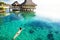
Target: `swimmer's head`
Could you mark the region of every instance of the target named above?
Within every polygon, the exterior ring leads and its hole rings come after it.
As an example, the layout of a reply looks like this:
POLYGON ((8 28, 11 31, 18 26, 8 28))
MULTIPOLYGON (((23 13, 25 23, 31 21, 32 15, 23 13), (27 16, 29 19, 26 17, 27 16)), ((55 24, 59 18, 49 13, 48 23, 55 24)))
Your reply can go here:
POLYGON ((21 27, 20 30, 22 29, 21 27))

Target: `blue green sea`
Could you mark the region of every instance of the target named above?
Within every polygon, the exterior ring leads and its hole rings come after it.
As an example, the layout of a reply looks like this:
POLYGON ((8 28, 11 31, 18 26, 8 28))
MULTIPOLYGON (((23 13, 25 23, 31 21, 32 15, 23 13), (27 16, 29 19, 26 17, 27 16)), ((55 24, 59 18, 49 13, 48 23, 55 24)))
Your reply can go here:
MULTIPOLYGON (((15 40, 60 40, 60 27, 59 23, 55 23, 46 19, 37 17, 35 14, 35 12, 10 12, 10 15, 4 16, 5 14, 2 16, 1 14, 0 17, 0 40, 12 40, 14 36, 21 26, 22 30, 24 27, 24 29, 21 33, 15 40)), ((7 14, 9 13, 5 13, 7 14)))

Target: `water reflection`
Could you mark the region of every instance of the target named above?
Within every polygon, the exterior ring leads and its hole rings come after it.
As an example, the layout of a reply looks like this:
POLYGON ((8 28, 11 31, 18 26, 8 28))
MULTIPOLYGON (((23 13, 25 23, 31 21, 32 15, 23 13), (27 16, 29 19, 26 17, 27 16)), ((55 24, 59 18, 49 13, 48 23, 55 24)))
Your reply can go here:
MULTIPOLYGON (((53 24, 53 23, 49 21, 50 22, 44 21, 42 20, 44 19, 40 20, 34 19, 35 17, 37 18, 39 17, 36 17, 35 13, 36 12, 29 12, 23 11, 25 12, 21 11, 20 12, 16 11, 18 12, 14 11, 16 12, 3 13, 2 14, 0 17, 0 30, 1 34, 0 37, 1 35, 0 39, 1 37, 4 38, 6 37, 6 40, 8 39, 8 40, 12 39, 14 34, 17 32, 20 27, 25 28, 25 30, 20 34, 22 35, 17 36, 19 37, 15 39, 18 40, 25 40, 23 39, 29 40, 27 39, 34 40, 48 40, 49 39, 50 40, 54 40, 53 36, 52 36, 54 33, 58 33, 59 30, 54 30, 57 28, 55 27, 60 28, 55 25, 57 24, 53 24), (49 31, 53 31, 53 34, 49 34, 49 31), (8 35, 8 37, 5 36, 8 35), (50 39, 51 36, 53 37, 51 38, 50 39), (5 35, 4 37, 2 36, 5 35), (4 15, 3 16, 3 14, 4 14, 4 15), (11 34, 12 34, 12 35, 11 36, 11 34), (26 39, 26 37, 27 37, 27 38, 26 39), (47 38, 48 39, 46 39, 46 38, 47 38)), ((57 37, 56 34, 55 36, 57 37)), ((2 40, 4 40, 3 38, 2 40)), ((41 19, 41 18, 40 17, 40 19, 41 19)), ((60 34, 59 33, 59 35, 60 35, 60 34)), ((59 37, 59 36, 58 35, 58 37, 59 37)))
POLYGON ((6 22, 10 22, 16 20, 18 20, 26 18, 31 18, 35 16, 34 12, 21 12, 15 11, 15 12, 3 13, 1 13, 0 18, 0 22, 1 24, 6 22))

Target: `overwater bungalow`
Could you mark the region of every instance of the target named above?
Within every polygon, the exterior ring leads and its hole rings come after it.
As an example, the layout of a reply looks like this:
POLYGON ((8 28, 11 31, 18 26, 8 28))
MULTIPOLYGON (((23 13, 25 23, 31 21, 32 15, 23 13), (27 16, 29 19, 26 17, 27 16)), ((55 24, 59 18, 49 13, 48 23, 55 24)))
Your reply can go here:
POLYGON ((16 0, 12 5, 12 10, 15 11, 20 11, 20 5, 16 0))
POLYGON ((33 11, 35 8, 36 4, 31 1, 33 0, 25 0, 21 5, 21 11, 33 11))

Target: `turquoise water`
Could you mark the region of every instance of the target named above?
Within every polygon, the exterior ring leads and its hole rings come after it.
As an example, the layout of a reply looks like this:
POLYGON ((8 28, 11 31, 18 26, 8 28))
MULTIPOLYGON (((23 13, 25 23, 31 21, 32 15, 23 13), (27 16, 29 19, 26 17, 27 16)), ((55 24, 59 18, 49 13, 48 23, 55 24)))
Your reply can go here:
POLYGON ((18 31, 20 27, 25 29, 21 32, 21 34, 14 40, 60 40, 60 29, 59 25, 56 24, 58 23, 54 23, 50 21, 45 20, 41 18, 36 17, 35 12, 11 12, 10 15, 6 16, 0 17, 0 40, 12 40, 17 31, 18 31), (37 20, 37 18, 38 18, 38 19, 37 20))

